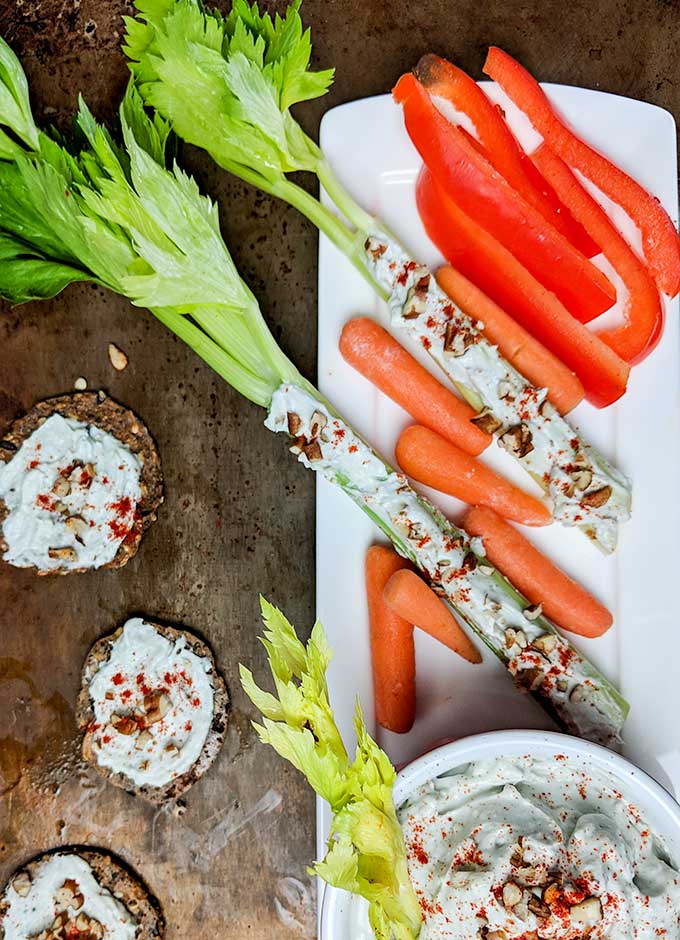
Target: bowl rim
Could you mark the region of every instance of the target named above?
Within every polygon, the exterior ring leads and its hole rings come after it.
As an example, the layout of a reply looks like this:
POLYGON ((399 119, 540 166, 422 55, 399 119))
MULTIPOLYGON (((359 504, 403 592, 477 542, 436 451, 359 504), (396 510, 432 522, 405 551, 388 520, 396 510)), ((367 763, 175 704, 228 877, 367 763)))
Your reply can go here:
MULTIPOLYGON (((592 765, 613 774, 640 794, 644 794, 646 804, 654 803, 675 833, 667 833, 676 852, 680 857, 680 804, 660 783, 621 754, 587 740, 557 732, 526 729, 501 729, 462 737, 432 748, 406 764, 398 771, 394 789, 394 802, 397 809, 418 786, 445 772, 470 761, 502 756, 503 749, 507 748, 516 755, 525 751, 529 753, 538 746, 581 760, 585 759, 592 765)), ((341 940, 334 927, 343 901, 347 902, 351 895, 321 882, 319 904, 319 940, 341 940)), ((666 828, 660 834, 666 839, 666 828)))

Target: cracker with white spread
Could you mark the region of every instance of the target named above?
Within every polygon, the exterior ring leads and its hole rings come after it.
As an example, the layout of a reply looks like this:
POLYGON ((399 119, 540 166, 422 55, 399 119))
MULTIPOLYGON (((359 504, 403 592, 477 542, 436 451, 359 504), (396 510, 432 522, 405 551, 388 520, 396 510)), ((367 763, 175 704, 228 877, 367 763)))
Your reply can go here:
POLYGON ((176 799, 207 771, 221 749, 227 725, 228 695, 224 681, 217 671, 212 653, 206 644, 189 632, 158 624, 136 617, 127 621, 123 628, 97 642, 86 659, 77 706, 77 720, 84 735, 82 748, 85 759, 114 784, 157 804, 176 799))
POLYGON ((154 520, 163 495, 160 459, 151 435, 135 414, 101 393, 88 392, 55 398, 38 403, 24 416, 16 420, 0 442, 0 546, 5 560, 14 566, 34 568, 40 574, 65 574, 101 568, 122 567, 136 552, 143 533, 154 520))

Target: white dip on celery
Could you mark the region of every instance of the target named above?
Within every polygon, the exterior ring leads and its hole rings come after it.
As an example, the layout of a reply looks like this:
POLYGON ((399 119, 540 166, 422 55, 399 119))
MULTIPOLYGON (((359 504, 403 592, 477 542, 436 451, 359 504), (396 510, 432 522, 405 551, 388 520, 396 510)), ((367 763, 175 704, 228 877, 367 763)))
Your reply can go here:
POLYGON ((93 705, 94 721, 90 729, 93 751, 98 763, 116 773, 124 774, 137 785, 161 787, 189 770, 199 758, 212 723, 214 691, 210 675, 212 667, 208 658, 200 657, 189 648, 184 635, 172 642, 150 625, 138 617, 127 621, 120 636, 115 640, 107 662, 102 665, 90 683, 89 690, 93 705))
POLYGON ((36 866, 30 878, 22 873, 10 883, 3 900, 7 907, 2 922, 4 940, 25 940, 37 937, 52 926, 56 916, 65 911, 67 924, 60 936, 69 937, 82 935, 75 926, 71 927, 67 925, 81 917, 80 923, 83 927, 82 936, 104 937, 108 940, 134 940, 138 925, 124 905, 114 898, 110 892, 100 885, 87 861, 77 854, 57 853, 46 858, 36 866))
POLYGON ((388 534, 399 551, 420 567, 467 621, 473 623, 482 636, 502 653, 506 666, 521 689, 541 695, 570 731, 606 745, 617 742, 626 711, 611 689, 603 691, 603 680, 565 639, 553 632, 547 621, 525 606, 494 568, 484 562, 482 544, 452 526, 415 492, 404 475, 391 469, 343 420, 333 415, 326 405, 307 390, 285 383, 273 395, 266 427, 295 437, 292 449, 298 460, 341 488, 388 534))
POLYGON ((137 456, 113 435, 95 426, 53 414, 27 438, 8 463, 0 464, 0 499, 8 511, 1 528, 6 547, 4 559, 17 567, 34 566, 42 571, 59 569, 97 568, 113 560, 134 525, 136 508, 141 495, 140 481, 141 465, 137 456))
POLYGON ((491 938, 549 938, 575 940, 586 936, 606 940, 680 938, 680 875, 664 851, 662 841, 633 805, 618 791, 615 779, 559 755, 552 759, 512 758, 474 763, 422 786, 398 811, 406 842, 411 880, 419 897, 424 919, 420 940, 491 938))

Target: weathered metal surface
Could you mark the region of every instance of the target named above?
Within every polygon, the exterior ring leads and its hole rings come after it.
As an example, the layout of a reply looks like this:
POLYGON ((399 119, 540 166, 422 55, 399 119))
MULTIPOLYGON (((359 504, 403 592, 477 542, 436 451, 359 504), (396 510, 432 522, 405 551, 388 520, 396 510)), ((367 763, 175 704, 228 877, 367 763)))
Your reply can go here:
MULTIPOLYGON (((46 580, 0 565, 0 881, 21 860, 52 845, 83 841, 115 849, 139 871, 165 906, 169 940, 187 937, 312 937, 315 933, 313 884, 305 869, 313 854, 314 800, 295 772, 256 742, 248 721, 255 716, 237 686, 237 663, 244 660, 263 676, 263 656, 257 643, 259 591, 280 605, 297 624, 309 626, 313 615, 313 480, 287 457, 283 443, 262 428, 263 413, 230 390, 148 314, 99 289, 77 285, 52 302, 0 310, 0 427, 37 399, 69 390, 80 374, 138 411, 158 441, 167 482, 166 503, 135 559, 123 570, 46 580), (135 611, 194 627, 211 641, 235 701, 227 744, 215 767, 189 794, 185 816, 158 811, 107 785, 78 763, 73 707, 81 662, 93 641, 135 611), (115 342, 131 357, 128 370, 116 374, 107 358, 107 343, 115 342)), ((595 87, 656 102, 677 114, 680 108, 675 62, 680 4, 658 0, 574 2, 504 0, 414 3, 307 0, 303 15, 314 31, 316 61, 337 66, 336 84, 325 100, 302 107, 302 123, 314 132, 324 109, 343 101, 387 90, 402 71, 431 49, 449 56, 478 77, 486 44, 496 43, 515 53, 544 79, 595 87)), ((126 0, 0 0, 0 29, 25 62, 38 118, 65 126, 81 90, 97 115, 110 118, 127 77, 119 46, 122 14, 132 12, 126 0)), ((225 236, 284 348, 308 375, 313 375, 315 356, 316 231, 295 213, 229 178, 201 155, 186 153, 186 162, 220 204, 225 236)))

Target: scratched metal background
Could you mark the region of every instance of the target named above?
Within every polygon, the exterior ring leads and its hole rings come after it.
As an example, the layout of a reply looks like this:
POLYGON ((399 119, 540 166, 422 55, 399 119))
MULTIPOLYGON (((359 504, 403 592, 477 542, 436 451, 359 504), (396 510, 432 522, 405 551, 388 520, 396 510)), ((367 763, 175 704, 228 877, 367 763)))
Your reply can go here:
MULTIPOLYGON (((77 285, 54 301, 13 310, 0 306, 0 427, 37 399, 70 389, 79 374, 140 412, 159 443, 167 485, 166 504, 135 558, 124 570, 44 581, 0 564, 0 882, 23 858, 64 842, 86 842, 112 848, 137 868, 163 903, 168 921, 168 938, 314 937, 314 885, 305 870, 314 852, 314 803, 297 774, 256 742, 248 722, 254 715, 237 686, 236 665, 244 660, 263 676, 263 656, 255 640, 258 629, 257 592, 265 593, 305 629, 312 622, 314 598, 313 480, 288 459, 281 441, 262 429, 263 412, 238 397, 149 315, 96 288, 77 285), (73 707, 81 661, 92 642, 135 611, 198 628, 210 639, 231 689, 234 704, 227 744, 214 769, 189 793, 187 814, 179 820, 102 783, 78 763, 73 707), (105 348, 111 340, 129 353, 130 367, 119 375, 109 365, 105 348)), ((389 0, 305 0, 304 15, 314 32, 316 62, 337 67, 336 84, 325 100, 302 107, 302 123, 314 132, 326 107, 383 91, 426 50, 444 53, 478 76, 487 43, 504 45, 544 79, 588 86, 649 100, 680 114, 676 53, 680 29, 678 0, 542 0, 477 0, 400 2, 389 0)), ((37 118, 65 126, 81 90, 97 115, 110 117, 127 78, 119 46, 122 14, 131 12, 128 0, 0 0, 0 29, 21 56, 29 76, 37 118)), ((293 211, 228 178, 201 155, 184 155, 205 189, 220 200, 224 235, 285 349, 310 377, 315 369, 316 231, 293 211)))

